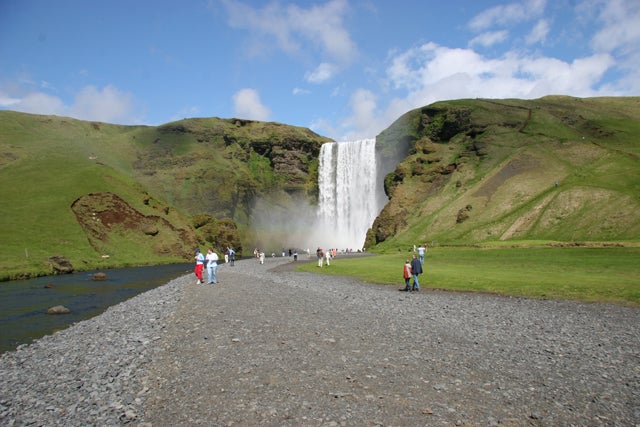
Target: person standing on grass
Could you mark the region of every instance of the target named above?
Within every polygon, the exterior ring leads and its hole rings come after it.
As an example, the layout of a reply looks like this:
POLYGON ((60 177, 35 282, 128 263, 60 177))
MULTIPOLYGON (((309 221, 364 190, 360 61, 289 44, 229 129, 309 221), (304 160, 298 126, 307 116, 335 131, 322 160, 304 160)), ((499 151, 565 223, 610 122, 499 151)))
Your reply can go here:
POLYGON ((217 274, 217 265, 218 257, 217 253, 213 251, 213 248, 209 248, 206 256, 207 264, 208 284, 217 284, 218 282, 216 272, 217 274))
POLYGON ((426 243, 422 246, 418 247, 418 252, 419 260, 421 264, 424 264, 424 260, 426 252, 427 252, 427 247, 426 243))
POLYGON ((422 267, 422 263, 419 260, 415 254, 414 254, 412 259, 411 262, 411 271, 413 278, 413 285, 412 290, 417 292, 420 291, 420 287, 418 277, 418 275, 423 273, 422 267))
POLYGON ((316 252, 317 256, 318 263, 318 267, 322 267, 323 265, 324 253, 320 247, 318 247, 316 252))
POLYGON ((202 284, 203 282, 203 271, 205 259, 204 255, 200 252, 200 248, 198 246, 195 250, 195 256, 194 258, 196 262, 194 272, 197 278, 197 280, 196 284, 202 284))
POLYGON ((405 282, 405 288, 400 288, 399 291, 403 291, 407 292, 411 290, 410 284, 410 280, 412 275, 411 270, 411 265, 408 259, 407 259, 404 265, 403 270, 403 275, 405 282))

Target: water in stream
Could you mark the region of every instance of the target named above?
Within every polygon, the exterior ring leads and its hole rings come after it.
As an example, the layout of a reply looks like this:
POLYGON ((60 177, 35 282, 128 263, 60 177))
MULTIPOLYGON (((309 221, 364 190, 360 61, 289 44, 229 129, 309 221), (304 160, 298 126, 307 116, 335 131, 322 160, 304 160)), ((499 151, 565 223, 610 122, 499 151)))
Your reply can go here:
POLYGON ((34 279, 4 282, 0 282, 0 353, 14 349, 19 345, 67 327, 72 324, 100 314, 109 307, 141 293, 167 283, 174 278, 191 273, 193 269, 192 264, 174 264, 168 265, 108 270, 102 270, 108 276, 106 281, 92 281, 94 271, 54 276, 39 277, 34 279), (47 309, 57 305, 63 305, 71 310, 71 314, 61 315, 49 315, 45 313, 47 309), (44 286, 51 285, 50 289, 44 286))

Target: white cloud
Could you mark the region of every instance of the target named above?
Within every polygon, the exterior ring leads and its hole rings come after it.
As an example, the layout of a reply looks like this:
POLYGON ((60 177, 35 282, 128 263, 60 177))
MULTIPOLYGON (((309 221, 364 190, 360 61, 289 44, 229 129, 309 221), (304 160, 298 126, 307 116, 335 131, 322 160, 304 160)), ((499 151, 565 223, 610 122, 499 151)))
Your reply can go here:
POLYGON ((309 125, 309 129, 319 134, 327 136, 336 140, 345 140, 340 135, 340 130, 335 127, 331 122, 325 119, 321 118, 317 118, 309 125))
POLYGON ((68 109, 60 98, 40 92, 31 92, 20 98, 19 102, 15 103, 11 106, 12 110, 35 114, 52 115, 68 115, 68 109))
POLYGON ((633 0, 623 0, 599 1, 585 3, 592 7, 597 6, 596 24, 601 25, 592 37, 590 45, 595 52, 612 55, 616 58, 615 71, 620 74, 619 78, 603 87, 613 94, 620 94, 627 95, 640 93, 640 25, 640 2, 633 0))
POLYGON ((315 5, 306 10, 295 6, 289 6, 288 11, 292 28, 308 39, 320 45, 323 51, 330 57, 344 63, 350 62, 356 54, 356 49, 355 45, 352 41, 349 33, 343 26, 342 18, 347 9, 347 0, 333 0, 323 5, 315 5))
MULTIPOLYGON (((475 45, 485 47, 508 41, 510 36, 508 30, 493 31, 496 26, 508 27, 530 22, 533 26, 518 39, 528 46, 545 43, 550 36, 552 16, 542 16, 546 5, 544 0, 513 3, 491 9, 477 16, 470 23, 471 28, 482 33, 471 40, 467 49, 446 47, 431 42, 402 51, 394 51, 389 58, 385 78, 376 90, 359 88, 350 98, 350 113, 340 127, 345 133, 344 138, 358 138, 376 135, 409 110, 443 100, 470 98, 509 98, 532 99, 552 94, 563 94, 580 97, 629 95, 640 92, 640 20, 640 2, 633 0, 584 0, 576 10, 583 8, 591 13, 587 21, 576 20, 576 25, 589 25, 592 53, 559 57, 545 56, 544 51, 518 48, 508 50, 497 56, 486 56, 472 49, 475 45)), ((561 48, 558 40, 553 40, 554 47, 561 48)))
POLYGON ((609 51, 617 49, 628 50, 634 49, 637 50, 640 42, 640 2, 633 0, 627 1, 621 0, 604 1, 602 10, 599 19, 603 24, 603 28, 598 31, 593 38, 592 43, 593 48, 598 51, 609 51))
POLYGON ((329 63, 323 62, 313 71, 307 73, 305 77, 308 82, 317 84, 322 83, 329 80, 334 76, 337 71, 337 67, 329 63))
POLYGON ((526 44, 531 45, 538 43, 543 42, 546 38, 549 32, 550 28, 548 21, 544 19, 538 21, 532 30, 526 38, 526 44))
POLYGON ((479 35, 472 39, 469 43, 470 46, 479 45, 487 47, 503 42, 507 39, 509 33, 504 30, 500 31, 486 32, 479 35))
POLYGON ((345 125, 349 128, 354 130, 347 134, 344 139, 352 140, 364 138, 370 136, 370 129, 375 126, 376 120, 376 97, 374 93, 368 90, 362 89, 357 89, 352 95, 349 102, 352 114, 345 121, 345 125))
POLYGON ((508 26, 528 21, 539 18, 543 13, 546 6, 546 0, 523 0, 520 2, 515 2, 510 4, 497 6, 486 10, 474 17, 469 23, 469 27, 474 31, 483 31, 494 26, 508 26))
POLYGON ((0 107, 7 108, 11 107, 20 103, 21 100, 18 98, 12 97, 7 94, 0 92, 0 107))
POLYGON ((271 114, 268 108, 262 104, 259 94, 255 89, 246 88, 234 93, 233 98, 235 115, 240 118, 263 121, 267 121, 271 114))
POLYGON ((391 59, 387 69, 388 85, 396 94, 381 107, 371 91, 361 89, 355 92, 351 99, 351 114, 345 125, 353 129, 348 135, 359 137, 376 135, 407 111, 442 100, 469 98, 509 98, 532 99, 551 94, 563 94, 584 97, 612 94, 611 87, 597 88, 603 77, 615 64, 615 59, 609 54, 595 54, 568 62, 555 58, 523 55, 515 52, 508 52, 499 58, 488 58, 468 49, 454 49, 430 43, 395 54, 391 59))
POLYGON ((39 91, 29 91, 23 94, 8 97, 0 95, 0 105, 17 111, 36 114, 68 116, 83 120, 128 124, 133 123, 131 95, 122 91, 109 84, 101 90, 91 86, 84 87, 75 95, 72 103, 68 105, 59 97, 39 91))
POLYGON ((598 54, 568 62, 552 58, 523 56, 510 52, 497 59, 489 59, 467 49, 451 49, 430 43, 417 48, 411 49, 394 58, 388 70, 388 75, 393 87, 404 91, 407 99, 413 108, 438 100, 447 99, 482 97, 487 98, 531 98, 552 93, 579 96, 592 96, 598 94, 595 88, 605 72, 615 63, 610 55, 598 54), (546 94, 537 93, 541 87, 546 87, 546 94))
POLYGON ((70 116, 86 120, 90 120, 114 123, 120 122, 129 118, 132 112, 131 96, 111 85, 108 85, 100 90, 93 86, 85 86, 79 93, 75 95, 73 105, 69 108, 70 116))
POLYGON ((249 30, 253 35, 251 52, 255 54, 267 52, 270 47, 275 46, 290 54, 302 54, 314 47, 319 48, 323 56, 344 64, 351 62, 357 54, 357 49, 343 23, 343 17, 347 10, 348 5, 346 0, 332 0, 326 3, 303 8, 293 4, 284 7, 278 3, 270 3, 261 8, 251 6, 237 1, 227 0, 221 0, 228 14, 228 23, 233 28, 249 30))
POLYGON ((308 90, 296 87, 292 90, 293 95, 305 95, 310 93, 310 91, 308 90))

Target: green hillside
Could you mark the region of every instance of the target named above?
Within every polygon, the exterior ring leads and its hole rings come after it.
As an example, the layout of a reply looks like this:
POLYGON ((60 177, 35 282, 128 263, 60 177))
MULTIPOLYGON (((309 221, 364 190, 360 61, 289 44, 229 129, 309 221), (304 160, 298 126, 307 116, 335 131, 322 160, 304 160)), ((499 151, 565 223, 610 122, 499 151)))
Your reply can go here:
POLYGON ((368 233, 367 247, 377 246, 376 250, 395 250, 426 242, 454 245, 499 242, 516 245, 519 241, 600 242, 638 242, 640 234, 640 98, 597 98, 583 99, 554 96, 531 101, 517 100, 466 100, 442 102, 408 112, 378 137, 378 143, 382 146, 404 141, 410 146, 410 153, 384 181, 390 200, 368 233))
POLYGON ((305 129, 280 124, 211 118, 185 120, 156 127, 112 125, 60 117, 32 115, 0 110, 0 258, 0 280, 54 272, 49 257, 65 256, 76 270, 104 267, 190 261, 195 245, 213 245, 222 251, 228 243, 241 250, 243 240, 248 240, 246 227, 254 199, 258 194, 286 208, 298 197, 314 200, 317 196, 317 158, 321 144, 328 140, 305 129))
MULTIPOLYGON (((318 156, 322 143, 330 140, 301 127, 236 119, 192 118, 157 126, 123 126, 0 110, 0 280, 56 272, 53 257, 64 256, 76 270, 174 262, 191 261, 194 245, 213 246, 221 253, 227 245, 250 253, 254 244, 261 244, 260 227, 285 235, 292 233, 286 219, 311 215, 302 209, 317 204, 318 156)), ((448 245, 613 244, 637 245, 640 239, 640 98, 593 98, 547 97, 536 100, 460 100, 435 103, 406 113, 376 138, 385 173, 384 186, 390 199, 368 233, 366 247, 376 252, 395 251, 426 242, 448 245)))

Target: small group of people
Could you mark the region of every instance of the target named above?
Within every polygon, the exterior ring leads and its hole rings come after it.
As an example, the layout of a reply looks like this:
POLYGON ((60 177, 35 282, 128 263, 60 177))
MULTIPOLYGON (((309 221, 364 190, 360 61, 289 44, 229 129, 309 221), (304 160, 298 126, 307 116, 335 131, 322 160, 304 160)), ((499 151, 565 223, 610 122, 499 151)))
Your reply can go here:
MULTIPOLYGON (((265 255, 264 251, 260 250, 259 248, 255 248, 254 251, 254 256, 258 261, 260 264, 264 264, 265 259, 265 255)), ((274 253, 271 255, 275 257, 275 254, 274 253)))
POLYGON ((326 259, 326 266, 330 266, 331 259, 335 258, 336 253, 336 249, 330 249, 326 251, 325 251, 320 247, 318 247, 316 251, 317 258, 318 262, 318 267, 322 268, 325 261, 326 259))
POLYGON ((399 289, 399 291, 410 292, 420 292, 420 286, 418 276, 423 273, 423 267, 425 256, 428 250, 428 245, 426 242, 424 245, 417 247, 414 244, 414 253, 410 262, 407 259, 403 267, 403 276, 405 283, 405 287, 399 289), (411 279, 413 279, 413 284, 411 284, 411 279))
POLYGON ((420 291, 420 286, 419 282, 418 275, 423 273, 422 264, 415 253, 413 256, 411 262, 407 259, 403 267, 403 275, 405 283, 405 287, 399 289, 400 291, 411 292, 411 291, 418 292, 420 291), (413 278, 413 284, 411 284, 411 278, 413 278))
MULTIPOLYGON (((205 256, 201 251, 199 247, 196 247, 195 252, 195 264, 194 273, 197 278, 196 284, 204 284, 203 276, 205 267, 207 272, 207 284, 218 284, 217 271, 219 256, 210 246, 205 256)), ((225 262, 229 262, 231 266, 234 266, 235 258, 235 251, 228 246, 225 255, 225 262)))

